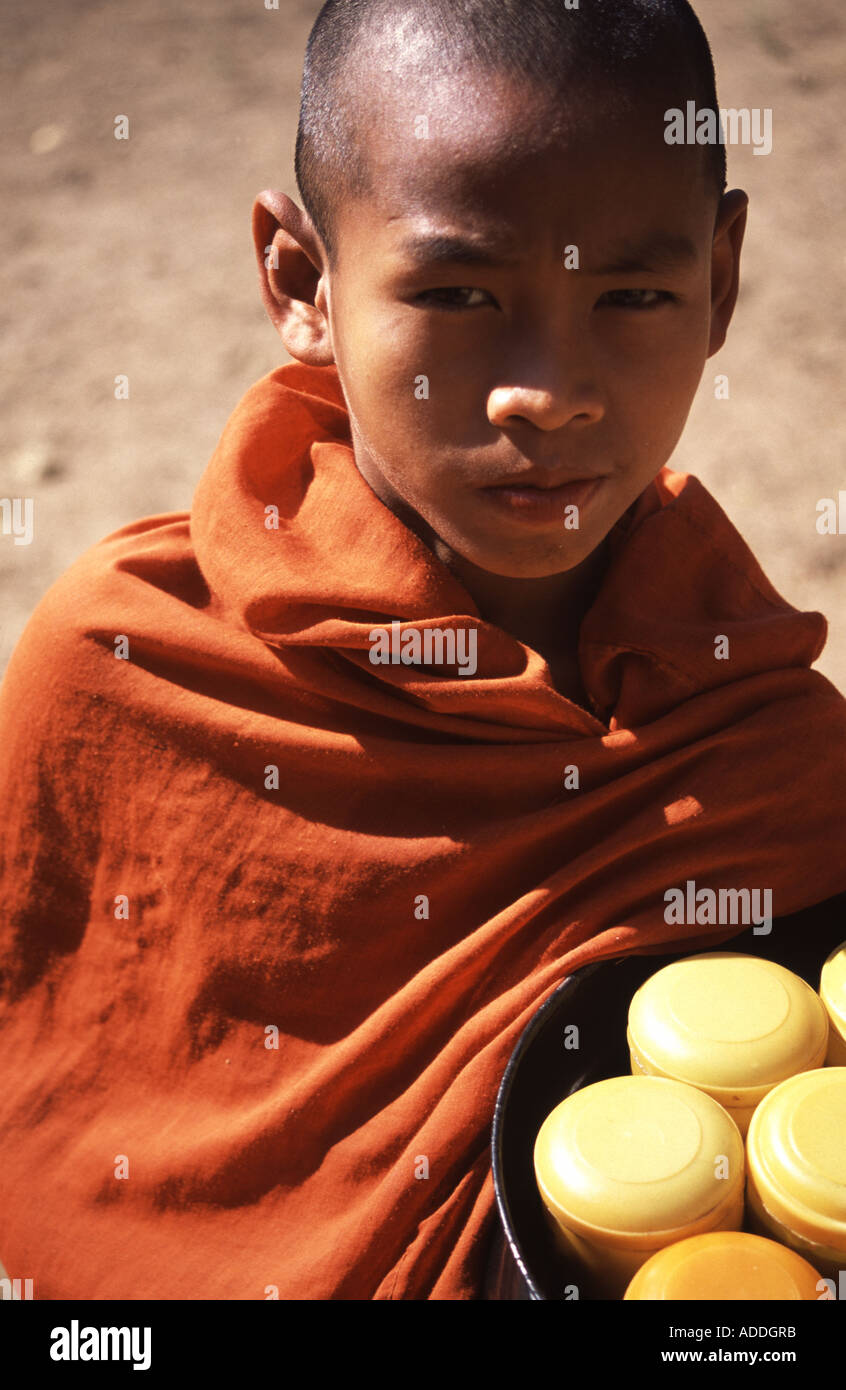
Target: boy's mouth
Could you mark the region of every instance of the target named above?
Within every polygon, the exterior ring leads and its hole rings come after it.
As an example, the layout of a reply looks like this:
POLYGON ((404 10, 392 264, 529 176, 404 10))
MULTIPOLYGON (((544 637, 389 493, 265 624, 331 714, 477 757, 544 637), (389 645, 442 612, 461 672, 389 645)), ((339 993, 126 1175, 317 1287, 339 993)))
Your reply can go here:
POLYGON ((581 520, 581 513, 599 491, 607 475, 596 475, 568 480, 558 485, 550 484, 548 480, 527 482, 523 480, 540 477, 534 471, 519 475, 519 481, 486 486, 479 490, 499 509, 523 521, 538 524, 577 522, 569 528, 578 530, 581 520), (567 508, 578 508, 577 514, 567 512, 567 508))

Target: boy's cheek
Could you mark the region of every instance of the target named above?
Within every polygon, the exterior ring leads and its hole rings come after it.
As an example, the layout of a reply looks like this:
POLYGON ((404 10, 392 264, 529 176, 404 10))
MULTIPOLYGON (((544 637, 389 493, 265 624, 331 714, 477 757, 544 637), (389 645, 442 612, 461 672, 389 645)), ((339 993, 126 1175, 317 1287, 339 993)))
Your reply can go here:
POLYGON ((707 336, 698 337, 694 328, 693 335, 676 334, 656 346, 652 352, 646 352, 630 361, 625 376, 627 382, 626 395, 633 409, 637 410, 646 404, 653 418, 671 420, 678 415, 686 416, 697 390, 707 357, 707 336))
POLYGON ((398 433, 403 440, 425 442, 446 450, 478 441, 479 425, 487 420, 486 391, 473 372, 442 360, 432 360, 419 348, 391 344, 378 358, 375 353, 358 359, 364 363, 363 369, 344 382, 358 420, 378 448, 377 437, 387 450, 396 449, 398 433))

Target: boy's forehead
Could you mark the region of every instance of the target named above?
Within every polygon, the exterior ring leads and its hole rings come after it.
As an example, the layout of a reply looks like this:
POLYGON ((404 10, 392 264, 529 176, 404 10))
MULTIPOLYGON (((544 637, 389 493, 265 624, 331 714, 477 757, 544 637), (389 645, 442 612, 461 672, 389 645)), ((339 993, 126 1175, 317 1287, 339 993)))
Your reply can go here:
MULTIPOLYGON (((653 93, 644 101, 618 100, 615 92, 591 101, 576 85, 569 94, 536 96, 533 104, 526 101, 526 87, 498 75, 485 86, 471 82, 460 83, 461 100, 457 100, 454 80, 430 87, 378 93, 365 151, 372 192, 355 211, 360 229, 398 253, 425 258, 425 243, 450 226, 477 235, 505 260, 511 243, 588 240, 598 248, 646 236, 663 227, 668 241, 686 237, 702 242, 713 223, 714 204, 708 193, 702 148, 666 144, 661 93, 653 93)), ((433 242, 431 259, 447 259, 433 242)))

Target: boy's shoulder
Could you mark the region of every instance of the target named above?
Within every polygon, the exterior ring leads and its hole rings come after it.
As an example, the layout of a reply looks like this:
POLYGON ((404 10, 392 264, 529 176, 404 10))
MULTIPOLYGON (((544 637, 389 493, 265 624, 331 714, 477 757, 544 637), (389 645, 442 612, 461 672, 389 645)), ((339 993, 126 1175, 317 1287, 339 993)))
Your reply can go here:
POLYGON ((26 851, 26 836, 35 844, 37 828, 59 827, 69 853, 79 830, 79 809, 96 805, 106 781, 120 779, 119 753, 128 724, 143 722, 142 676, 154 670, 157 658, 169 648, 168 629, 173 626, 175 608, 186 608, 186 594, 193 594, 200 615, 204 586, 192 554, 187 513, 167 513, 142 518, 114 531, 83 552, 49 588, 38 602, 13 650, 0 685, 0 740, 7 754, 0 777, 11 823, 19 820, 21 852, 26 851))
POLYGON ((105 653, 118 662, 130 628, 142 643, 146 629, 153 642, 157 626, 160 645, 169 604, 184 601, 185 579, 195 571, 194 591, 202 597, 202 580, 192 554, 189 513, 171 512, 141 518, 113 531, 85 550, 50 586, 34 608, 13 651, 4 676, 2 688, 6 705, 11 691, 31 699, 51 693, 60 700, 63 689, 77 697, 88 685, 102 689, 102 657, 105 653), (96 682, 87 678, 93 665, 97 668, 96 682))
POLYGON ((47 689, 69 661, 73 663, 76 685, 85 684, 88 651, 98 658, 104 650, 119 662, 121 639, 134 639, 130 660, 166 651, 187 638, 181 625, 189 608, 194 611, 199 631, 223 617, 223 599, 211 589, 198 556, 198 531, 209 532, 205 550, 223 545, 222 532, 236 528, 233 506, 248 503, 252 482, 273 484, 278 461, 299 449, 307 454, 312 439, 344 440, 348 439, 348 419, 336 370, 289 363, 267 374, 248 391, 232 413, 210 462, 201 474, 192 510, 151 514, 126 523, 87 547, 48 588, 32 611, 8 663, 4 680, 14 684, 36 680, 47 689), (237 449, 245 457, 245 472, 250 475, 252 462, 263 474, 262 482, 249 477, 239 495, 233 469, 228 470, 234 485, 223 498, 214 496, 221 474, 219 463, 229 461, 237 449))
MULTIPOLYGON (((843 699, 820 673, 808 671, 825 646, 829 626, 822 612, 797 610, 775 589, 746 541, 711 493, 697 477, 665 466, 625 519, 601 590, 581 629, 580 651, 592 667, 593 680, 605 690, 608 704, 619 697, 616 669, 622 654, 647 661, 662 675, 645 704, 639 696, 636 702, 641 718, 655 717, 684 700, 726 685, 804 670, 806 689, 843 699)), ((637 673, 637 659, 630 672, 637 673)))

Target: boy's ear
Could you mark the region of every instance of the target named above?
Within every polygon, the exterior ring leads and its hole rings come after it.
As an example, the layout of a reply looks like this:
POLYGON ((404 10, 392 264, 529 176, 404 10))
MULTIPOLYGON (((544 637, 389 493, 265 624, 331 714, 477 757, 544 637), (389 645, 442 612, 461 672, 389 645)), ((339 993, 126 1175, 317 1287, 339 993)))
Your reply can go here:
POLYGON ((311 365, 331 365, 334 361, 329 324, 323 265, 325 257, 321 243, 308 215, 283 193, 266 190, 258 195, 253 207, 252 220, 253 237, 259 272, 262 298, 267 312, 290 355, 298 361, 311 365))
POLYGON ((736 303, 739 287, 740 258, 747 218, 748 200, 746 193, 740 190, 733 190, 723 195, 716 219, 712 255, 711 331, 707 357, 714 355, 723 345, 736 303))

